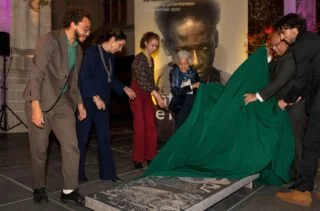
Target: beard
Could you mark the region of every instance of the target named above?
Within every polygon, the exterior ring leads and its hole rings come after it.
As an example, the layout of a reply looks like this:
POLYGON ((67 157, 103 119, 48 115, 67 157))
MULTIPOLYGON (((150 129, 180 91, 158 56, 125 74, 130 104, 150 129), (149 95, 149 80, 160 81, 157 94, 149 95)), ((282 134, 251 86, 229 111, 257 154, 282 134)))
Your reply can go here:
POLYGON ((75 38, 78 42, 79 41, 80 33, 79 34, 78 29, 76 29, 75 32, 75 38))
POLYGON ((86 36, 81 35, 78 30, 77 28, 75 31, 75 40, 79 42, 83 42, 86 38, 86 36))

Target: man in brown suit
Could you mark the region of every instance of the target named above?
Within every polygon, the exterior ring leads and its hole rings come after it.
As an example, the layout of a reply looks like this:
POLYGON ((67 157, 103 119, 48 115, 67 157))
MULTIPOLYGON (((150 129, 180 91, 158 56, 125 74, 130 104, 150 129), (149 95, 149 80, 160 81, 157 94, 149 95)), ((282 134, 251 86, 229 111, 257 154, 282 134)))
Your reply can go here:
POLYGON ((75 110, 78 109, 78 117, 81 121, 86 118, 86 112, 82 102, 78 86, 78 76, 81 64, 82 54, 78 41, 82 42, 90 35, 90 15, 86 12, 80 9, 69 9, 65 14, 63 20, 63 29, 47 33, 40 38, 36 45, 36 51, 34 59, 34 66, 30 74, 30 78, 24 93, 24 97, 26 101, 25 105, 29 129, 28 127, 32 165, 34 197, 33 198, 36 203, 47 202, 48 199, 45 188, 46 180, 46 171, 47 151, 49 140, 49 134, 52 129, 61 145, 62 163, 62 169, 64 181, 64 187, 61 193, 61 201, 64 203, 74 203, 80 205, 84 205, 84 199, 80 194, 77 188, 78 184, 79 151, 77 138, 75 130, 75 110))

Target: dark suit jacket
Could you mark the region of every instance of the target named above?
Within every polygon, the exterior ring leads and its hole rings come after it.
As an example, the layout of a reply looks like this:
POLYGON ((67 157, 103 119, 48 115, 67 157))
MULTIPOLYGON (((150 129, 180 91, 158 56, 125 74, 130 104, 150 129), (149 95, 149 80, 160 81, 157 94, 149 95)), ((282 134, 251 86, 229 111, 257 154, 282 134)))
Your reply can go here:
POLYGON ((111 69, 110 68, 109 60, 110 58, 112 72, 111 77, 112 79, 110 84, 108 81, 108 76, 106 71, 103 65, 99 51, 98 47, 99 46, 95 45, 88 48, 85 53, 81 69, 79 80, 79 84, 82 96, 84 100, 88 100, 92 102, 92 97, 98 94, 104 102, 108 104, 110 103, 110 93, 112 88, 119 95, 123 93, 124 85, 120 82, 119 82, 115 76, 115 67, 114 56, 110 53, 108 53, 103 50, 103 54, 107 68, 111 69))
POLYGON ((265 100, 273 96, 278 100, 281 99, 288 94, 288 93, 291 89, 293 84, 293 77, 295 76, 296 72, 296 67, 292 52, 288 50, 284 55, 280 57, 276 60, 272 60, 269 64, 270 74, 270 83, 259 92, 260 96, 265 100))
POLYGON ((314 33, 306 31, 301 31, 298 35, 294 44, 290 47, 293 53, 296 63, 296 68, 297 72, 294 78, 295 81, 292 88, 290 92, 284 99, 287 102, 295 102, 298 97, 305 94, 307 88, 311 83, 319 85, 320 81, 313 82, 316 80, 312 77, 320 66, 320 60, 315 58, 318 57, 320 53, 320 37, 314 33))
MULTIPOLYGON (((23 95, 26 101, 39 100, 41 105, 41 110, 47 110, 56 102, 67 80, 69 74, 68 61, 68 51, 67 47, 68 41, 63 28, 62 30, 49 32, 41 37, 40 38, 36 45, 36 50, 34 60, 34 65, 30 73, 30 77, 23 95)), ((76 48, 76 61, 74 70, 70 72, 68 86, 68 90, 65 94, 70 98, 72 109, 76 109, 77 105, 82 102, 80 92, 78 86, 78 77, 80 69, 82 57, 82 51, 79 45, 76 48)))

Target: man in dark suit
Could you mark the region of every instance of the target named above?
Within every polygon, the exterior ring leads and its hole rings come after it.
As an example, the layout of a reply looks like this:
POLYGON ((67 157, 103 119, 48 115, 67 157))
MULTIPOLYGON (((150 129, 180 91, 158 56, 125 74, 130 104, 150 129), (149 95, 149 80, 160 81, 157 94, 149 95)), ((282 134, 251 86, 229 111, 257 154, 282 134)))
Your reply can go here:
POLYGON ((301 96, 306 96, 306 108, 308 123, 306 134, 304 138, 303 149, 303 154, 301 164, 299 170, 299 178, 296 180, 292 191, 286 193, 278 192, 277 197, 284 201, 303 206, 310 206, 312 202, 312 198, 311 193, 314 187, 314 180, 317 172, 320 147, 320 37, 313 33, 306 30, 306 25, 305 20, 296 14, 289 14, 282 17, 276 22, 275 27, 280 34, 282 39, 289 44, 295 58, 296 64, 296 74, 294 78, 294 82, 291 90, 283 99, 279 101, 279 106, 285 108, 288 104, 293 103, 301 96))
POLYGON ((82 57, 82 51, 78 43, 83 41, 90 35, 90 15, 85 11, 78 9, 70 9, 64 14, 63 23, 64 28, 58 31, 52 31, 42 36, 37 43, 34 60, 34 66, 31 71, 29 81, 24 92, 24 97, 26 101, 25 105, 28 124, 28 128, 32 166, 32 173, 33 179, 32 184, 34 191, 33 201, 37 203, 47 202, 48 199, 45 188, 46 180, 46 171, 47 151, 49 140, 49 134, 52 129, 61 144, 62 168, 64 183, 63 191, 61 193, 61 201, 64 203, 72 203, 83 205, 84 199, 77 190, 78 182, 79 152, 77 138, 75 128, 75 118, 74 113, 77 107, 80 121, 86 118, 86 112, 82 103, 81 97, 78 86, 78 78, 82 57))
MULTIPOLYGON (((274 96, 276 100, 280 100, 288 94, 291 89, 294 82, 293 78, 295 77, 296 71, 295 61, 293 55, 286 42, 281 40, 279 33, 275 32, 271 38, 270 45, 276 57, 272 59, 269 64, 270 74, 270 83, 265 87, 261 90, 255 94, 245 94, 245 104, 258 100, 262 102, 274 96)), ((306 126, 305 101, 304 99, 300 99, 299 101, 287 107, 287 110, 292 124, 295 141, 295 158, 294 163, 291 170, 292 178, 296 179, 298 175, 298 171, 299 167, 302 157, 302 152, 303 138, 305 134, 306 126)))

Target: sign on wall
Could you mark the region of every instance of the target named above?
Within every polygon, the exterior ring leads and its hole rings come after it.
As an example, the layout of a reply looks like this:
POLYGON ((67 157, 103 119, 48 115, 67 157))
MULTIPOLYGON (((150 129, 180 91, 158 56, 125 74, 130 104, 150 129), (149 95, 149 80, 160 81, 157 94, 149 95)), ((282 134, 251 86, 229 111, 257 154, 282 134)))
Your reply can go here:
MULTIPOLYGON (((232 0, 135 0, 135 39, 136 53, 140 52, 139 43, 144 32, 151 31, 158 33, 161 39, 159 51, 154 55, 155 63, 155 81, 162 95, 169 101, 171 97, 170 92, 169 73, 173 66, 177 61, 177 52, 180 50, 186 50, 190 52, 193 57, 192 61, 195 68, 198 72, 202 82, 207 83, 220 80, 223 81, 243 62, 247 55, 245 46, 247 38, 248 18, 248 0, 242 0, 236 1, 232 0)), ((165 141, 169 137, 174 129, 174 119, 170 112, 160 109, 156 111, 158 126, 159 141, 165 141)))

